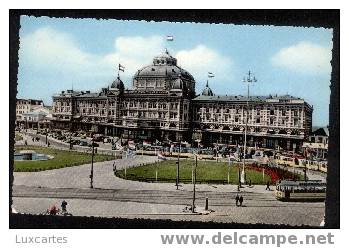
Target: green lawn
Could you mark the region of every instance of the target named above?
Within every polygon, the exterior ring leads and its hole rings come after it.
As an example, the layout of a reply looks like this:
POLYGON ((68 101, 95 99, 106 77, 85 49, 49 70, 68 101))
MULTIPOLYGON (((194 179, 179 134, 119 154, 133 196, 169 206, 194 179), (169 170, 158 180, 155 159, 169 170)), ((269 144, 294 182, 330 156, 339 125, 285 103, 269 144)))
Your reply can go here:
MULTIPOLYGON (((197 183, 215 183, 224 184, 228 183, 228 170, 229 172, 229 183, 233 184, 237 184, 238 180, 238 169, 237 165, 232 165, 228 167, 228 163, 209 161, 198 161, 197 171, 197 175, 196 177, 197 183)), ((153 164, 141 166, 140 167, 128 168, 126 172, 126 179, 142 181, 155 181, 156 174, 156 170, 158 171, 157 180, 161 182, 176 182, 177 169, 176 160, 166 160, 168 161, 163 161, 158 164, 153 164)), ((180 160, 180 182, 191 183, 192 177, 192 167, 195 161, 191 160, 180 160)), ((263 177, 262 173, 251 170, 246 170, 246 178, 248 182, 251 179, 252 184, 264 184, 268 181, 270 181, 270 177, 266 174, 263 182, 263 177)), ((123 178, 125 178, 125 171, 123 170, 116 171, 116 176, 123 178)))
MULTIPOLYGON (((54 158, 49 160, 43 161, 14 161, 14 171, 18 172, 47 170, 60 168, 80 165, 84 164, 91 163, 91 154, 82 153, 73 151, 65 151, 52 148, 41 147, 33 146, 15 146, 16 152, 23 150, 33 150, 37 152, 37 153, 41 153, 54 156, 54 158)), ((113 160, 114 158, 113 156, 96 154, 94 157, 94 161, 97 162, 109 160, 113 160)))

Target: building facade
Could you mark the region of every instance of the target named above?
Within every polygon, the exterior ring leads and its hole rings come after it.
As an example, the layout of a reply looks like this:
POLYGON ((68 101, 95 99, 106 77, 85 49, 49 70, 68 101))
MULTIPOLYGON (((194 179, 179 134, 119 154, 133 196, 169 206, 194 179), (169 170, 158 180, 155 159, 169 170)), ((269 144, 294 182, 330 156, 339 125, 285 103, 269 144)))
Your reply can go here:
POLYGON ((244 143, 245 128, 247 137, 247 145, 252 146, 275 149, 280 148, 287 150, 299 150, 304 139, 309 135, 312 125, 312 107, 302 99, 288 95, 280 96, 251 96, 248 100, 246 96, 215 96, 207 84, 201 95, 193 99, 193 128, 195 139, 200 141, 205 144, 219 143, 240 145, 244 143))
POLYGON ((16 121, 22 121, 23 119, 23 114, 29 113, 30 112, 39 107, 45 106, 44 105, 42 100, 26 99, 17 99, 16 102, 16 121))
POLYGON ((212 143, 241 144, 247 120, 247 130, 248 144, 269 148, 298 149, 303 141, 309 134, 312 124, 312 107, 302 99, 290 96, 270 96, 250 97, 247 110, 247 97, 241 96, 216 96, 207 84, 201 94, 195 95, 195 81, 192 75, 177 65, 177 60, 169 54, 167 50, 162 54, 155 57, 152 64, 142 68, 135 73, 132 84, 132 89, 125 89, 124 85, 119 76, 111 85, 97 93, 92 93, 88 91, 79 91, 67 90, 53 96, 53 116, 52 121, 53 127, 74 130, 82 130, 130 139, 151 140, 200 142, 205 145, 212 145, 212 143))
POLYGON ((311 153, 314 159, 327 159, 328 149, 328 145, 329 131, 327 127, 323 127, 325 128, 318 128, 314 130, 313 131, 309 136, 308 141, 303 143, 303 148, 309 153, 311 153))

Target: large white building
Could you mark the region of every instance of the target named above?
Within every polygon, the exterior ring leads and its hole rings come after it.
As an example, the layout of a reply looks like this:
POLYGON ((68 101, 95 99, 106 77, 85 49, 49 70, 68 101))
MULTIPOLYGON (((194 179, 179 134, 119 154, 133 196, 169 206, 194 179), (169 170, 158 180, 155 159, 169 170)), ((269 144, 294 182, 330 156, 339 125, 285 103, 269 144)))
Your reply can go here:
POLYGON ((208 84, 198 96, 195 92, 195 80, 191 74, 177 65, 177 60, 169 54, 167 50, 163 54, 156 56, 151 64, 140 69, 135 73, 132 83, 132 89, 125 89, 124 84, 119 77, 109 86, 96 93, 68 90, 53 96, 53 127, 74 130, 82 130, 116 136, 129 139, 151 140, 200 142, 205 145, 212 145, 212 143, 222 143, 234 145, 242 143, 247 120, 247 135, 249 144, 267 148, 281 148, 289 150, 301 148, 303 140, 307 138, 311 130, 312 122, 312 107, 302 99, 288 95, 282 96, 254 96, 249 98, 249 108, 247 108, 247 96, 223 96, 215 95, 208 84))

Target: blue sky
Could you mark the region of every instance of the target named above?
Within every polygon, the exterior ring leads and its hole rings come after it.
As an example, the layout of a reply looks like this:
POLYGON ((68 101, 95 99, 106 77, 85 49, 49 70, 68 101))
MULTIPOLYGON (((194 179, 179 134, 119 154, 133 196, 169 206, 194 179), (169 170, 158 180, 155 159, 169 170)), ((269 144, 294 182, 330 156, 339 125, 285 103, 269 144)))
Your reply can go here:
POLYGON ((132 76, 142 67, 151 63, 153 57, 161 53, 166 47, 178 60, 178 64, 192 74, 196 80, 196 92, 200 94, 206 82, 208 70, 216 75, 208 82, 215 94, 246 95, 246 86, 242 81, 248 70, 252 71, 258 80, 251 88, 251 95, 288 94, 304 98, 309 104, 314 106, 313 125, 320 126, 328 125, 328 114, 330 75, 331 69, 332 29, 315 28, 209 24, 129 21, 57 18, 42 17, 38 18, 21 16, 19 63, 18 98, 42 98, 47 105, 52 104, 52 95, 66 89, 87 90, 97 91, 111 83, 117 74, 116 68, 119 63, 127 68, 121 75, 126 87, 130 88, 132 76), (174 35, 174 42, 166 42, 166 35, 174 35))

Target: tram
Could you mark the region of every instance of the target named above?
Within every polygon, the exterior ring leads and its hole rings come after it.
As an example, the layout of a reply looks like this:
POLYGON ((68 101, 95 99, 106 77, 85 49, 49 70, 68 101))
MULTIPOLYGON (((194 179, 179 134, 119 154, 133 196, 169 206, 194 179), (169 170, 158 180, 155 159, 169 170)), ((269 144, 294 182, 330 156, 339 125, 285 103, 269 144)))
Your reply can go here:
POLYGON ((281 180, 276 186, 275 192, 274 192, 276 199, 283 201, 320 201, 325 200, 326 196, 326 182, 319 180, 296 181, 286 180, 281 180))

